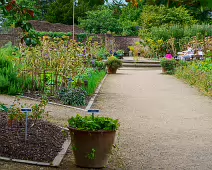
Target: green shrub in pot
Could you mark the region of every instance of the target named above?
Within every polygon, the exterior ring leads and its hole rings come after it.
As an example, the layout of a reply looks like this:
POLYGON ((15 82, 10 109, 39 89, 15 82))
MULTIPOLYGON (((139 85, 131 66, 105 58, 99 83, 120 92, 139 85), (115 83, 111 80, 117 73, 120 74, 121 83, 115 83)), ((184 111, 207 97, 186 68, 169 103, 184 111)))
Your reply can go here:
POLYGON ((105 65, 106 65, 108 69, 108 73, 110 73, 115 74, 118 68, 122 67, 122 61, 113 56, 109 57, 108 59, 105 63, 105 65))
POLYGON ((174 73, 177 63, 177 61, 173 59, 169 60, 170 59, 163 58, 163 60, 162 58, 160 62, 162 69, 163 73, 171 74, 175 74, 174 73))

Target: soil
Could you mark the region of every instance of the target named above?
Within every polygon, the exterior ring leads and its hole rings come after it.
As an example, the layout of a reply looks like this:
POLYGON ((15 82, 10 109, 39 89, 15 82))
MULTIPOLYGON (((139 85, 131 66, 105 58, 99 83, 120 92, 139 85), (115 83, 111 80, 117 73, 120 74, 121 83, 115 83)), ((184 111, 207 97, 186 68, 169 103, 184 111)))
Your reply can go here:
POLYGON ((29 119, 28 126, 28 132, 27 141, 25 141, 25 121, 19 122, 13 121, 12 127, 8 120, 8 113, 4 112, 0 112, 0 150, 0 156, 9 158, 26 160, 42 162, 52 162, 53 160, 61 150, 64 142, 66 138, 64 134, 63 129, 46 121, 42 120, 37 120, 37 121, 29 119))

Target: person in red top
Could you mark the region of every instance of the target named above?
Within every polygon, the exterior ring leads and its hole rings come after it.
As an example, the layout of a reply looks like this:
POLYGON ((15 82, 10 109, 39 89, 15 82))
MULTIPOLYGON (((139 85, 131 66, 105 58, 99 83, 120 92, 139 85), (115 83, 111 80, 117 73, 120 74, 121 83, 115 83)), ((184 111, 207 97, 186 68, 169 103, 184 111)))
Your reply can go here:
POLYGON ((170 50, 167 50, 167 53, 165 57, 166 59, 171 60, 173 59, 173 57, 170 50))

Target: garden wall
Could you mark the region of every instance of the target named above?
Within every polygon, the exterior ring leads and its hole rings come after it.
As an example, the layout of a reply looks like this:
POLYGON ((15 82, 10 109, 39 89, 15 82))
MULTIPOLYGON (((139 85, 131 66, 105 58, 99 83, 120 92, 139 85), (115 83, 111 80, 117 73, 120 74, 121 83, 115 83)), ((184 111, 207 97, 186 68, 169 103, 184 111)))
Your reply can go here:
POLYGON ((113 37, 115 38, 115 46, 116 50, 121 49, 125 51, 125 53, 129 53, 128 46, 132 46, 133 45, 137 42, 141 40, 140 39, 139 37, 131 36, 117 36, 113 37))
POLYGON ((12 44, 17 46, 19 44, 20 40, 21 39, 19 39, 17 34, 0 34, 0 47, 1 47, 8 43, 8 42, 12 42, 12 44))
MULTIPOLYGON (((116 51, 120 49, 124 50, 127 55, 128 53, 128 46, 134 45, 136 41, 137 42, 141 40, 140 39, 139 37, 131 36, 113 36, 109 34, 100 34, 96 35, 89 35, 89 37, 92 36, 92 41, 97 41, 102 44, 105 44, 108 51, 116 51)), ((73 26, 71 25, 57 24, 59 23, 54 24, 44 21, 30 21, 30 22, 37 31, 48 32, 73 32, 73 26)), ((0 34, 0 47, 4 45, 10 41, 14 44, 12 45, 18 45, 19 41, 20 43, 20 37, 19 39, 18 33, 21 33, 21 30, 17 29, 13 29, 13 30, 8 32, 8 33, 1 34, 1 31, 0 34)), ((75 34, 76 34, 75 37, 80 34, 85 34, 85 31, 81 29, 77 26, 74 26, 75 34)))
POLYGON ((132 36, 113 36, 109 34, 99 34, 97 35, 89 35, 95 37, 91 40, 94 41, 96 41, 100 43, 105 43, 105 45, 109 52, 110 50, 115 51, 120 50, 120 49, 125 51, 126 55, 127 54, 129 53, 128 46, 132 46, 133 45, 137 42, 140 41, 140 37, 132 36))

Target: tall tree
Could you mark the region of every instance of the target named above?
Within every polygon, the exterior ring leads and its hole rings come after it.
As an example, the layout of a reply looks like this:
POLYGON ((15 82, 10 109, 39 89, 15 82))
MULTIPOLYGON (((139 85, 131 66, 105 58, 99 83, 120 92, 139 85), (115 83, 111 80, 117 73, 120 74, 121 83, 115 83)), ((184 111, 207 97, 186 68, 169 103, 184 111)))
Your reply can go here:
POLYGON ((143 0, 143 3, 147 5, 164 5, 168 7, 178 7, 182 6, 189 10, 191 15, 192 15, 197 19, 201 21, 204 21, 209 19, 208 16, 210 10, 211 12, 212 8, 212 1, 210 0, 143 0))
POLYGON ((88 11, 95 10, 97 9, 98 5, 104 4, 104 1, 102 0, 56 0, 55 2, 51 3, 51 4, 48 9, 46 16, 46 18, 49 22, 56 23, 72 24, 73 22, 73 4, 75 4, 74 9, 74 13, 75 15, 74 20, 76 24, 78 24, 78 20, 79 18, 83 18, 86 16, 86 12, 88 11))

